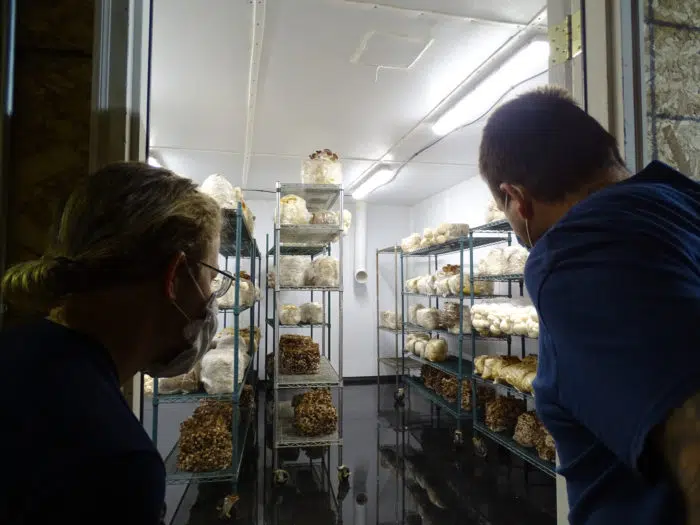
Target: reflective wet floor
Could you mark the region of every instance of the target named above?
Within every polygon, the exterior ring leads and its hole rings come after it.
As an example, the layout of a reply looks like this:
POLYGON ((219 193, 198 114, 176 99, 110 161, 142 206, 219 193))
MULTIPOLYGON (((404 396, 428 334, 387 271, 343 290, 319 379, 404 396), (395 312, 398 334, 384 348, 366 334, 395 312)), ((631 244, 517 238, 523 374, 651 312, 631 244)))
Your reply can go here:
MULTIPOLYGON (((251 433, 238 490, 239 499, 230 510, 231 518, 227 518, 223 498, 231 493, 230 485, 225 483, 167 487, 168 520, 174 525, 223 523, 299 525, 368 524, 431 524, 554 525, 556 521, 555 480, 495 444, 486 442, 486 458, 476 454, 471 441, 469 426, 465 423, 463 447, 454 447, 454 421, 448 416, 440 416, 415 394, 399 416, 394 409, 393 385, 369 385, 346 386, 344 392, 344 443, 342 461, 351 471, 349 484, 338 482, 337 467, 339 463, 336 447, 307 451, 318 459, 310 459, 304 451, 292 449, 285 450, 283 467, 290 477, 284 485, 276 487, 272 480, 270 440, 265 440, 264 400, 258 401, 258 432, 251 433)), ((179 422, 191 414, 193 406, 161 406, 159 448, 166 455, 177 439, 179 422)))

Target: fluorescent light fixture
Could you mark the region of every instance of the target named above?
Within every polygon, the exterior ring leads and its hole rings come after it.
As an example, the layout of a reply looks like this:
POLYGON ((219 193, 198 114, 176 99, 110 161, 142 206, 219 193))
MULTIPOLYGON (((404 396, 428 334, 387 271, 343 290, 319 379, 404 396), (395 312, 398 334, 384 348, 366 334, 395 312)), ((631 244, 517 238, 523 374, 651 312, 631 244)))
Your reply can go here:
POLYGON ((490 110, 510 89, 529 78, 547 70, 549 66, 549 43, 545 41, 533 41, 515 53, 491 74, 482 81, 461 100, 438 119, 432 128, 434 134, 442 136, 465 124, 477 120, 490 110))
POLYGON ((157 168, 161 168, 163 167, 161 163, 153 156, 149 156, 147 162, 149 165, 157 168))
POLYGON ((354 200, 364 200, 367 196, 378 188, 390 182, 394 177, 394 172, 387 168, 381 168, 375 172, 356 189, 353 191, 352 196, 354 200))

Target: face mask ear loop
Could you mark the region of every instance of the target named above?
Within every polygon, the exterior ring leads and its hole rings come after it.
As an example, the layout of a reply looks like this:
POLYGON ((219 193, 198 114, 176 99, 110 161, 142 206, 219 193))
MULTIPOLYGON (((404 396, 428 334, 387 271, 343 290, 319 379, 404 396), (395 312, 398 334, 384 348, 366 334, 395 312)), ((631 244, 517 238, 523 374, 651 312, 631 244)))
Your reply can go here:
POLYGON ((192 271, 189 265, 187 265, 187 269, 190 276, 193 282, 194 283, 203 299, 204 299, 208 301, 211 299, 206 297, 197 281, 197 280, 192 271))
POLYGON ((186 313, 177 303, 175 300, 170 301, 172 302, 172 303, 175 307, 185 318, 188 322, 191 322, 192 320, 186 313))
MULTIPOLYGON (((206 297, 196 279, 192 272, 191 267, 187 266, 188 273, 193 281, 203 299, 207 299, 208 304, 214 297, 214 293, 208 299, 206 297)), ((173 304, 180 313, 186 318, 188 322, 191 322, 192 320, 177 303, 175 300, 171 300, 173 304)))

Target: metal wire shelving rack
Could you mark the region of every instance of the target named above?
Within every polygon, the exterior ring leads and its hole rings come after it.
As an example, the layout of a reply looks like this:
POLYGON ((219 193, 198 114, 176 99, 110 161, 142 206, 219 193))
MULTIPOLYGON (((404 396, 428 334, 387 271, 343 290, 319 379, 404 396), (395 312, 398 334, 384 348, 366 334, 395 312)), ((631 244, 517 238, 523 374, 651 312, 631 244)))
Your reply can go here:
POLYGON ((239 403, 243 386, 251 383, 254 389, 257 385, 257 372, 259 364, 255 342, 254 331, 259 324, 260 313, 257 300, 250 306, 242 306, 240 298, 240 282, 239 278, 243 259, 249 260, 251 283, 255 283, 261 268, 261 256, 255 240, 245 222, 240 202, 237 209, 226 209, 222 211, 223 219, 220 254, 225 260, 225 268, 236 276, 234 283, 234 306, 220 311, 226 326, 231 315, 235 334, 233 369, 233 389, 231 393, 211 395, 203 391, 183 394, 161 394, 158 390, 158 378, 154 377, 152 401, 153 410, 152 431, 152 441, 157 445, 159 434, 159 408, 161 404, 180 403, 197 403, 204 399, 230 401, 233 405, 232 428, 232 461, 230 466, 221 470, 202 472, 182 471, 177 466, 177 460, 180 450, 178 441, 165 458, 167 484, 184 485, 192 483, 221 482, 231 482, 235 494, 247 442, 256 434, 254 427, 254 411, 242 407, 239 403), (250 333, 248 353, 252 357, 246 369, 239 369, 238 346, 241 316, 248 313, 250 333), (228 267, 232 262, 233 268, 228 267))
POLYGON ((266 343, 271 344, 273 357, 271 371, 266 364, 266 375, 271 385, 270 391, 272 402, 268 416, 272 421, 272 456, 273 478, 276 483, 284 482, 289 476, 280 453, 285 449, 301 448, 305 450, 322 448, 322 462, 330 464, 330 447, 337 446, 338 469, 344 479, 349 473, 342 463, 343 393, 343 240, 342 215, 344 200, 343 188, 337 185, 289 184, 278 182, 276 187, 277 201, 274 236, 271 245, 269 234, 266 243, 266 260, 278 268, 278 274, 273 288, 268 281, 266 288, 267 307, 266 318, 266 334, 271 332, 272 337, 266 337, 266 343), (311 388, 330 388, 336 394, 334 398, 338 415, 338 429, 329 435, 312 437, 300 435, 294 427, 292 402, 288 399, 294 391, 311 388), (279 270, 280 257, 290 255, 308 257, 312 260, 320 256, 331 256, 331 246, 337 242, 338 271, 339 281, 337 286, 302 286, 292 287, 280 285, 279 270), (309 329, 311 337, 320 332, 320 345, 321 361, 318 373, 303 375, 281 374, 279 370, 279 340, 281 332, 288 330, 309 329), (324 316, 323 323, 299 325, 281 325, 278 313, 282 295, 288 292, 308 292, 311 301, 320 299, 324 316), (304 199, 309 212, 333 210, 337 205, 338 223, 330 225, 320 224, 289 225, 281 224, 281 199, 288 195, 295 195, 304 199), (332 321, 334 296, 337 296, 337 323, 332 321), (337 343, 332 339, 332 328, 336 329, 337 343))
POLYGON ((500 220, 471 229, 467 236, 454 239, 442 244, 401 254, 401 264, 403 339, 404 346, 407 333, 411 331, 429 332, 434 337, 456 339, 456 350, 444 362, 432 362, 404 351, 405 362, 411 361, 434 368, 457 379, 457 402, 448 401, 430 389, 404 365, 401 373, 405 385, 432 403, 439 415, 442 410, 455 419, 456 427, 454 438, 456 445, 463 443, 463 423, 470 422, 478 444, 478 435, 486 437, 504 447, 523 460, 550 475, 554 475, 554 465, 541 459, 532 451, 520 446, 508 435, 491 431, 483 422, 483 414, 479 407, 477 385, 483 385, 503 390, 507 395, 513 395, 531 402, 534 398, 509 386, 484 380, 473 372, 472 364, 477 354, 477 342, 506 342, 508 356, 512 353, 514 339, 520 339, 521 352, 524 358, 526 337, 513 336, 488 337, 479 335, 475 330, 465 330, 464 319, 465 301, 472 307, 478 299, 496 297, 513 297, 513 284, 517 282, 521 296, 523 292, 523 275, 475 276, 474 250, 506 243, 511 246, 514 234, 507 220, 500 220), (444 298, 440 296, 409 293, 404 290, 406 260, 413 258, 426 258, 430 269, 438 270, 438 257, 458 253, 460 269, 460 295, 444 298), (444 330, 429 330, 406 321, 408 300, 413 297, 427 297, 430 305, 439 308, 440 302, 446 299, 460 302, 460 326, 457 334, 444 330), (474 281, 493 281, 507 284, 507 293, 484 296, 474 295, 474 281), (471 410, 464 409, 461 405, 463 380, 469 381, 471 390, 471 410), (470 293, 464 294, 464 284, 470 283, 470 293))

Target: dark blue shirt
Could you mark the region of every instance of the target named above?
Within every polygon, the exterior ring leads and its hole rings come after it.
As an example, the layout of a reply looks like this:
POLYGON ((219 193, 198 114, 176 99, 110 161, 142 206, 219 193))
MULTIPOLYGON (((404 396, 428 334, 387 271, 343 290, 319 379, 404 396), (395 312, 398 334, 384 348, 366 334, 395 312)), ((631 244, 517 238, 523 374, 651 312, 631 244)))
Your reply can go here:
POLYGON ((0 333, 0 369, 3 373, 0 390, 3 402, 0 408, 0 448, 3 452, 2 471, 0 478, 0 523, 16 525, 44 525, 48 523, 70 523, 76 525, 158 525, 164 504, 165 474, 163 462, 146 433, 122 396, 114 364, 105 348, 91 339, 57 324, 45 321, 0 333))
POLYGON ((593 194, 575 206, 533 246, 525 271, 527 288, 538 311, 540 324, 540 356, 535 387, 538 413, 555 440, 560 462, 559 472, 566 478, 570 507, 570 522, 574 525, 683 524, 682 504, 669 479, 647 468, 645 446, 651 430, 663 423, 672 409, 681 405, 700 388, 700 185, 657 161, 635 176, 593 194))

